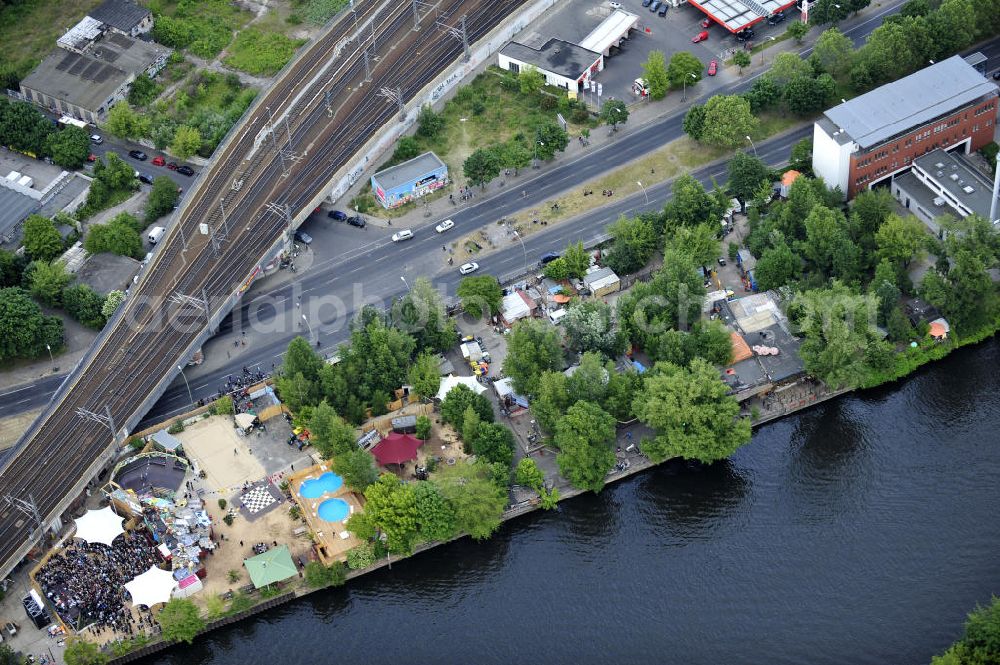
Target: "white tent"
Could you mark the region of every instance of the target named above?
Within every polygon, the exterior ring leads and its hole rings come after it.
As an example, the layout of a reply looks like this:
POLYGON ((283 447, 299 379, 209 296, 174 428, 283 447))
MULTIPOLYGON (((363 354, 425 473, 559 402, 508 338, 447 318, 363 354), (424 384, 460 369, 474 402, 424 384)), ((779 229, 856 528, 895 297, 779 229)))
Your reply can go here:
POLYGON ((171 572, 158 568, 154 566, 124 585, 131 596, 133 605, 144 605, 148 607, 167 602, 171 599, 172 592, 178 585, 171 572))
POLYGON ((474 377, 468 376, 458 377, 451 375, 447 377, 442 377, 439 390, 436 398, 443 401, 449 391, 458 385, 465 385, 477 394, 482 394, 487 389, 479 383, 474 377))
POLYGON ((514 292, 504 297, 502 301, 502 318, 509 324, 513 324, 515 321, 529 316, 531 311, 528 305, 522 297, 520 292, 514 292))
POLYGON ((235 415, 236 426, 245 431, 249 430, 257 416, 249 413, 240 413, 235 415))
POLYGON ((122 524, 123 518, 115 513, 111 506, 100 509, 91 510, 81 517, 75 520, 76 526, 75 537, 91 543, 101 543, 110 546, 113 540, 124 531, 122 524))

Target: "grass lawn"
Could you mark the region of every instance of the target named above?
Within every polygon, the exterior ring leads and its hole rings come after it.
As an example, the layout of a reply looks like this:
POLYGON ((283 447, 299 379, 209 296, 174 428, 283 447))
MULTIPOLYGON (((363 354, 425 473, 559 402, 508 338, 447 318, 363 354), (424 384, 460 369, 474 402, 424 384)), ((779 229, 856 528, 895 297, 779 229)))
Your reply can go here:
POLYGON ((21 77, 27 74, 46 54, 56 47, 55 41, 102 1, 100 0, 23 0, 15 4, 3 3, 0 9, 0 43, 2 47, 0 54, 0 67, 13 66, 21 77))
POLYGON ((252 26, 241 31, 227 50, 228 55, 223 60, 227 66, 258 76, 273 76, 291 59, 295 52, 307 40, 290 38, 280 32, 268 31, 252 26))

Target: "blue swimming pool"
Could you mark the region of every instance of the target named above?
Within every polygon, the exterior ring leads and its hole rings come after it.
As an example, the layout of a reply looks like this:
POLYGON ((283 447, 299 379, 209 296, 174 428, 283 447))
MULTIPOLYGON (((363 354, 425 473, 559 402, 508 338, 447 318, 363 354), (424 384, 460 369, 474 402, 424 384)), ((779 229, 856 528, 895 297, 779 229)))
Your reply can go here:
POLYGON ((343 484, 342 478, 338 475, 332 472, 327 472, 314 479, 308 479, 301 484, 299 492, 303 498, 314 499, 318 498, 327 493, 333 492, 341 488, 343 484))
POLYGON ((350 513, 349 503, 339 498, 334 498, 323 501, 318 507, 318 515, 320 519, 329 522, 337 522, 345 520, 350 513))

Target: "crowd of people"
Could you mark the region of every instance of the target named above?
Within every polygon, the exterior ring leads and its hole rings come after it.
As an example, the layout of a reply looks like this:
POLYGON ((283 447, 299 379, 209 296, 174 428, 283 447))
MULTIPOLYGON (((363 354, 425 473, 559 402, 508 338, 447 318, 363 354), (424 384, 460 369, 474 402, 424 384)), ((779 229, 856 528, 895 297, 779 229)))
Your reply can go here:
POLYGON ((66 623, 79 630, 89 625, 97 633, 127 635, 144 632, 144 626, 153 627, 153 617, 147 613, 134 616, 130 609, 130 599, 123 585, 161 562, 161 557, 145 531, 125 533, 115 539, 110 547, 100 543, 73 543, 67 549, 51 558, 36 575, 36 580, 44 593, 66 623))

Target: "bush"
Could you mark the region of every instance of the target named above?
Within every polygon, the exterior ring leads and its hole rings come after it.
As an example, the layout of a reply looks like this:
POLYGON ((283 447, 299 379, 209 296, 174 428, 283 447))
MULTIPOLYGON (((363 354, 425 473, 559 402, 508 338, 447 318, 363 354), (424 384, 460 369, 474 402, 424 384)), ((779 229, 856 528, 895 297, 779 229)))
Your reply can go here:
POLYGON ((421 415, 417 417, 416 424, 416 437, 424 441, 428 440, 430 437, 432 429, 432 424, 430 419, 425 415, 421 415))
POLYGON ((226 51, 230 54, 223 60, 227 65, 254 75, 270 76, 276 74, 293 56, 297 48, 306 42, 301 39, 292 39, 278 32, 266 32, 258 28, 247 28, 239 33, 233 43, 226 51))
POLYGON ((144 107, 151 103, 163 91, 163 86, 156 82, 147 75, 144 74, 137 77, 133 83, 128 96, 128 101, 131 106, 138 107, 144 107))
POLYGON ((352 570, 357 570, 369 567, 375 563, 376 559, 374 548, 371 543, 363 543, 347 553, 347 566, 352 570))
POLYGON ((338 562, 328 567, 318 562, 314 561, 308 563, 305 568, 305 579, 308 586, 315 588, 323 588, 333 586, 340 586, 344 584, 346 580, 346 570, 343 564, 338 562))
POLYGON ((65 311, 75 320, 88 327, 100 330, 107 321, 102 312, 104 299, 90 287, 83 284, 66 287, 62 294, 62 300, 65 311))
POLYGON ((220 509, 225 510, 228 504, 226 499, 224 498, 219 498, 217 503, 220 509))
POLYGON ((228 513, 223 517, 223 521, 227 526, 231 526, 234 522, 234 518, 232 514, 228 513))
POLYGON ((174 434, 184 432, 185 428, 183 421, 179 420, 170 425, 167 433, 174 434))
POLYGON ((220 398, 213 403, 212 410, 213 415, 231 415, 233 412, 233 402, 231 397, 227 395, 220 398))
POLYGON ((26 253, 31 260, 38 261, 50 261, 59 256, 64 251, 63 239, 53 222, 49 219, 36 214, 28 215, 23 225, 23 245, 26 253))

